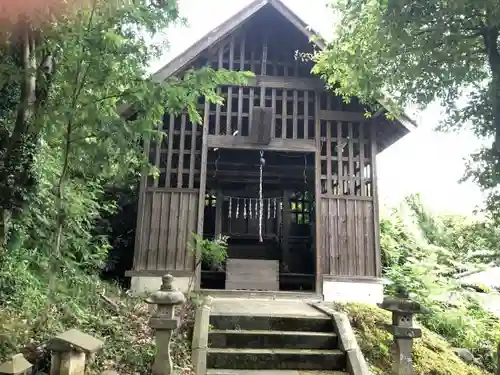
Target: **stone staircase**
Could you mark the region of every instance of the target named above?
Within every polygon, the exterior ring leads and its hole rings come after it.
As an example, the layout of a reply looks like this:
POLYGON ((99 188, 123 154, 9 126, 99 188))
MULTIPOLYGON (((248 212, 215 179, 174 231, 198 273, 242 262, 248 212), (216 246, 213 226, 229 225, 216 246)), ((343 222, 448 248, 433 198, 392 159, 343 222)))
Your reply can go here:
POLYGON ((327 372, 332 375, 346 375, 347 358, 346 353, 340 350, 338 337, 334 332, 332 319, 327 316, 311 316, 301 315, 293 316, 253 315, 212 312, 209 319, 210 327, 208 334, 208 347, 206 353, 207 375, 231 375, 252 374, 256 372, 263 373, 286 375, 315 371, 327 372))

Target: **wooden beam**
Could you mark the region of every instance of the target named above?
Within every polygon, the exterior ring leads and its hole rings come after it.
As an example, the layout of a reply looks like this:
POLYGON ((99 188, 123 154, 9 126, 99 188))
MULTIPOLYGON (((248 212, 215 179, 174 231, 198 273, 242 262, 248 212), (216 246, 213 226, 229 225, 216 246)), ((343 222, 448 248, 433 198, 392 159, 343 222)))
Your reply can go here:
POLYGON ((321 120, 332 121, 358 122, 364 122, 368 120, 362 113, 356 112, 341 111, 331 110, 319 110, 319 116, 321 120))
POLYGON ((325 83, 320 79, 316 78, 312 78, 288 76, 271 76, 257 75, 248 79, 247 83, 241 86, 246 86, 264 88, 288 89, 295 90, 325 90, 325 83))
POLYGON ((285 152, 316 152, 316 146, 314 140, 296 139, 285 139, 273 138, 268 145, 257 144, 253 142, 250 137, 244 136, 226 136, 208 135, 207 143, 209 148, 241 149, 248 150, 280 151, 285 152))

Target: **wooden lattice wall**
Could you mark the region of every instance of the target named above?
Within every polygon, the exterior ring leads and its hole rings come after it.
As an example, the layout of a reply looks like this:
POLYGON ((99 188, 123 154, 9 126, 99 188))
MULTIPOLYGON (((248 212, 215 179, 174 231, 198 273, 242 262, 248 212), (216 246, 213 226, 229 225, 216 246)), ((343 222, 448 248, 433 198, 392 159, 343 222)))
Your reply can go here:
MULTIPOLYGON (((323 274, 347 276, 378 276, 380 271, 380 261, 378 253, 378 237, 377 228, 378 214, 375 210, 378 203, 377 199, 374 163, 376 153, 375 124, 369 120, 355 121, 340 121, 320 120, 320 136, 318 140, 319 167, 316 175, 320 182, 319 220, 323 234, 319 241, 322 261, 321 265, 323 274)), ((327 96, 317 105, 325 106, 328 112, 334 105, 335 97, 327 96)))
POLYGON ((159 176, 142 177, 134 265, 134 271, 149 270, 163 270, 192 271, 194 266, 194 253, 190 244, 192 240, 191 233, 197 232, 199 201, 199 177, 201 165, 202 128, 190 122, 186 113, 179 116, 165 116, 162 128, 164 135, 161 141, 148 141, 145 148, 149 150, 149 162, 159 170, 159 176))

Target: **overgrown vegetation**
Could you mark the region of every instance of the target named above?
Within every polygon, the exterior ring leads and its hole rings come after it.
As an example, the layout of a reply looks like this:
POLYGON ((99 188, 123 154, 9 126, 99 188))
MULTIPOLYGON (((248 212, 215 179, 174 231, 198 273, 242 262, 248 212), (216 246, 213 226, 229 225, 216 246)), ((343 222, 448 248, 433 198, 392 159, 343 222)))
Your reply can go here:
MULTIPOLYGON (((374 375, 384 375, 390 373, 392 364, 392 356, 391 352, 392 336, 383 326, 391 322, 390 313, 375 307, 358 304, 350 304, 344 305, 336 304, 335 308, 348 314, 362 352, 367 360, 374 375)), ((438 335, 428 329, 422 328, 422 337, 414 340, 413 361, 417 375, 485 375, 489 372, 476 366, 465 364, 451 349, 450 345, 438 335)))
POLYGON ((437 215, 425 208, 417 195, 408 197, 398 208, 387 214, 381 224, 381 242, 385 276, 395 283, 387 288, 387 293, 395 293, 399 288, 408 291, 412 297, 430 309, 431 313, 419 317, 420 322, 431 331, 440 335, 453 346, 470 350, 480 365, 491 372, 495 367, 496 346, 500 340, 500 325, 499 318, 484 310, 475 297, 475 293, 460 286, 454 275, 462 271, 478 269, 493 260, 499 263, 498 245, 500 238, 500 231, 487 221, 478 222, 468 218, 456 215, 437 215))
MULTIPOLYGON (((28 16, 12 20, 0 43, 0 360, 28 345, 30 357, 47 338, 73 327, 106 339, 108 343, 93 366, 94 370, 113 367, 124 373, 148 372, 153 347, 151 335, 146 326, 144 307, 98 279, 108 257, 111 220, 124 196, 136 196, 137 178, 146 163, 142 150, 142 140, 160 141, 163 134, 152 125, 161 123, 166 109, 173 113, 185 112, 194 123, 200 123, 199 98, 203 96, 210 102, 221 102, 215 90, 219 84, 245 82, 247 74, 202 68, 189 70, 164 82, 153 82, 146 75, 147 65, 167 47, 167 40, 158 40, 158 36, 169 26, 183 21, 179 14, 177 1, 122 0, 114 1, 95 0, 78 2, 78 7, 54 13, 48 4, 35 21, 28 16), (117 313, 100 295, 105 291, 112 298, 122 297, 117 313)), ((186 366, 189 359, 188 340, 178 339, 176 365, 186 366)), ((189 333, 188 323, 177 334, 179 339, 189 333)), ((44 367, 42 352, 40 366, 44 367)))

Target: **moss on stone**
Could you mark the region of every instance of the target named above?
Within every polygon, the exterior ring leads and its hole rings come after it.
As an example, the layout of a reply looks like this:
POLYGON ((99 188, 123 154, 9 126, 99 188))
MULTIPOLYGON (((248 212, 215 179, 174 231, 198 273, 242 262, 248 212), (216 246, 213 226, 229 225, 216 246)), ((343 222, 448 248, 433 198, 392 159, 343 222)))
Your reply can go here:
MULTIPOLYGON (((384 329, 384 324, 390 323, 390 313, 378 308, 361 304, 334 304, 333 308, 347 313, 357 338, 358 343, 374 374, 389 374, 392 366, 392 360, 390 350, 393 337, 384 329)), ((450 345, 439 336, 429 330, 422 327, 422 338, 415 339, 414 343, 413 358, 415 370, 418 375, 485 375, 489 373, 475 366, 466 364, 457 357, 453 352, 450 345)))

